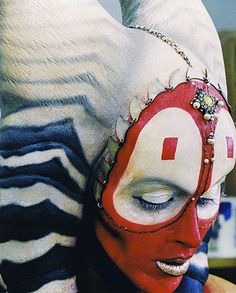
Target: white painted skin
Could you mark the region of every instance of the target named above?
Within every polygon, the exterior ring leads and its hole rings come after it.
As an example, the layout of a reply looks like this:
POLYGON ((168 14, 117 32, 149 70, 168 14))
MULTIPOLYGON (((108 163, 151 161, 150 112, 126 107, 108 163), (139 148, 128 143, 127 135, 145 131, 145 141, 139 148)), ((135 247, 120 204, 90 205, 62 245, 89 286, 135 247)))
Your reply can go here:
MULTIPOLYGON (((2 34, 4 43, 0 50, 4 57, 2 64, 2 73, 16 79, 39 80, 63 78, 80 73, 94 73, 99 83, 99 90, 87 84, 79 84, 76 80, 72 83, 63 85, 59 84, 17 84, 9 79, 2 83, 2 87, 13 93, 20 94, 29 99, 55 98, 59 96, 70 96, 80 93, 84 93, 90 96, 90 101, 98 114, 102 118, 111 126, 118 115, 127 112, 130 99, 136 92, 145 87, 151 81, 157 77, 167 86, 171 75, 176 69, 180 69, 178 74, 181 82, 186 75, 187 65, 170 47, 154 37, 143 32, 127 29, 121 26, 106 13, 95 0, 87 1, 83 0, 56 1, 51 0, 46 2, 35 0, 29 5, 28 1, 22 1, 20 6, 14 1, 3 1, 2 5, 6 10, 2 25, 2 34), (60 61, 67 57, 81 56, 87 53, 98 53, 101 60, 100 65, 91 60, 91 62, 72 64, 65 64, 60 61), (9 58, 24 59, 25 63, 10 62, 9 58), (27 64, 28 59, 34 59, 43 63, 27 64), (104 64, 108 64, 110 68, 104 68, 104 64), (17 48, 13 44, 18 44, 17 48)), ((172 1, 159 1, 132 1, 132 5, 137 2, 138 10, 131 13, 135 16, 135 23, 149 27, 156 28, 177 42, 189 57, 193 64, 203 72, 207 68, 209 72, 224 75, 223 61, 216 32, 201 2, 197 0, 190 2, 186 0, 178 1, 174 6, 172 1), (220 64, 218 68, 211 58, 217 59, 220 64), (212 48, 212 50, 206 50, 204 46, 212 48), (181 25, 184 18, 185 24, 181 25)), ((215 76, 216 78, 225 90, 225 77, 215 76)), ((27 113, 27 121, 31 120, 30 116, 36 116, 37 110, 27 113)), ((18 114, 15 119, 11 115, 6 122, 10 123, 19 118, 18 114)), ((128 1, 123 1, 123 5, 130 5, 128 1)), ((124 20, 127 13, 123 8, 124 20)), ((78 112, 82 111, 79 107, 78 112)))
POLYGON ((76 242, 76 237, 69 237, 60 235, 56 233, 52 233, 38 240, 33 240, 22 243, 13 240, 3 244, 1 244, 0 259, 0 264, 5 259, 7 255, 11 255, 11 260, 14 262, 23 263, 34 259, 40 256, 45 253, 44 251, 47 246, 48 252, 55 244, 55 242, 59 244, 67 247, 71 247, 75 246, 76 242))
POLYGON ((234 157, 235 159, 236 149, 236 136, 234 123, 230 115, 227 110, 222 109, 218 115, 218 120, 217 127, 215 133, 216 142, 215 145, 215 167, 213 170, 212 179, 213 183, 218 181, 220 177, 222 172, 226 172, 234 167, 234 163, 232 159, 227 157, 226 141, 226 137, 232 137, 233 141, 234 141, 233 150, 234 157), (221 163, 221 158, 225 158, 224 163, 221 163))
MULTIPOLYGON (((2 126, 19 125, 42 125, 69 117, 73 119, 76 130, 79 134, 83 149, 90 164, 104 147, 107 139, 112 133, 118 115, 127 116, 131 98, 140 91, 145 90, 151 81, 158 78, 164 86, 168 86, 173 72, 176 72, 175 80, 176 84, 185 80, 187 65, 176 53, 172 48, 150 35, 141 31, 128 29, 116 22, 99 4, 96 0, 24 0, 20 1, 12 0, 2 0, 0 6, 2 13, 0 21, 1 44, 0 48, 1 60, 1 92, 23 97, 29 103, 33 101, 42 101, 45 97, 52 100, 64 97, 65 99, 75 95, 86 95, 95 115, 90 115, 80 104, 54 105, 32 108, 8 115, 2 119, 2 126), (75 78, 71 83, 45 83, 44 80, 63 79, 84 73, 89 83, 75 78), (19 79, 32 82, 18 82, 19 79), (65 61, 74 58, 74 62, 65 61), (92 77, 98 81, 98 87, 92 77), (39 82, 33 84, 34 79, 39 82)), ((201 2, 197 1, 174 1, 132 1, 126 0, 122 1, 124 19, 127 24, 139 23, 148 27, 156 28, 177 42, 190 58, 193 65, 203 74, 205 69, 216 74, 215 78, 226 92, 225 81, 221 50, 215 30, 201 2), (133 7, 134 2, 139 5, 137 11, 133 7), (128 21, 135 18, 135 22, 128 21)), ((39 292, 75 292, 74 279, 66 281, 59 281, 43 286, 39 292)), ((8 195, 12 198, 7 201, 18 201, 17 191, 10 190, 8 195)), ((53 194, 48 188, 52 201, 62 208, 62 201, 54 199, 57 191, 53 194)), ((65 210, 74 213, 76 209, 71 209, 71 202, 65 201, 65 210)), ((48 250, 46 246, 41 248, 34 255, 43 255, 48 250)), ((1 104, 3 114, 9 107, 7 99, 5 104, 1 104)), ((41 161, 47 160, 49 154, 41 153, 41 161)), ((58 235, 55 244, 66 240, 58 235)), ((1 163, 7 166, 10 161, 2 159, 1 163)), ((16 259, 16 255, 9 255, 7 260, 16 259)), ((86 180, 82 180, 81 188, 85 188, 86 180)), ((82 216, 81 209, 78 206, 78 217, 82 216)), ((25 190, 24 198, 28 201, 28 195, 25 190)), ((16 99, 15 103, 20 106, 21 101, 16 99)), ((31 160, 30 156, 21 158, 31 160)), ((70 171, 77 176, 72 167, 70 171)), ((42 192, 48 187, 44 185, 42 192)), ((37 199, 32 198, 32 204, 37 199)), ((26 201, 20 205, 27 205, 26 201)))
MULTIPOLYGON (((198 128, 191 116, 186 111, 176 108, 170 108, 161 111, 154 116, 144 127, 139 135, 127 167, 118 184, 113 196, 114 206, 116 210, 121 216, 129 221, 143 225, 159 224, 172 218, 182 209, 187 202, 194 194, 197 188, 199 181, 202 162, 202 140, 198 128), (163 142, 168 137, 174 137, 178 138, 177 147, 174 160, 162 160, 163 142)), ((219 115, 221 121, 216 127, 216 138, 219 142, 215 154, 215 161, 213 167, 213 175, 210 188, 203 194, 198 202, 197 207, 198 217, 201 219, 208 219, 212 217, 217 213, 220 202, 220 186, 226 175, 233 169, 235 162, 235 149, 233 158, 227 159, 227 154, 226 135, 232 137, 236 142, 235 129, 231 117, 222 109, 223 114, 219 115)))
MULTIPOLYGON (((179 44, 190 58, 190 60, 196 58, 202 62, 209 72, 211 81, 215 80, 220 83, 225 94, 227 97, 227 90, 224 63, 220 41, 214 25, 210 17, 201 0, 180 0, 176 1, 170 0, 120 0, 122 8, 123 22, 126 26, 136 25, 136 24, 159 31, 179 44)), ((194 65, 195 61, 193 60, 194 65)))

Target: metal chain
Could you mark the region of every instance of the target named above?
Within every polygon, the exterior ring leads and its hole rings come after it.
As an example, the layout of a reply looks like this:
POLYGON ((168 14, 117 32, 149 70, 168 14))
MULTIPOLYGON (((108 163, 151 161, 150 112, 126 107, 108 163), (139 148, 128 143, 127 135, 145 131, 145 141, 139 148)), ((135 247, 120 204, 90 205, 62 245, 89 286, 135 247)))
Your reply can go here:
POLYGON ((163 34, 157 31, 147 28, 144 26, 134 25, 136 26, 130 26, 130 28, 137 29, 144 31, 150 34, 155 36, 161 40, 166 43, 173 48, 190 67, 192 67, 192 65, 189 59, 182 49, 177 45, 178 44, 163 34))

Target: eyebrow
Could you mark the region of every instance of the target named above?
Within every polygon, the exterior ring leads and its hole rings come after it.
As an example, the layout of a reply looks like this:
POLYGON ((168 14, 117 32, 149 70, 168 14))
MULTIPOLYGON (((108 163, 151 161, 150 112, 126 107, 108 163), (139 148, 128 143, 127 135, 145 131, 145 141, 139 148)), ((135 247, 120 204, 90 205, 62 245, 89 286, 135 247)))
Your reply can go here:
POLYGON ((159 186, 170 187, 170 188, 175 190, 179 193, 188 194, 190 194, 190 192, 171 182, 159 178, 151 177, 145 177, 133 181, 129 184, 128 185, 125 189, 128 188, 134 188, 136 189, 140 187, 141 188, 144 186, 142 185, 152 184, 154 187, 156 184, 157 188, 159 186))

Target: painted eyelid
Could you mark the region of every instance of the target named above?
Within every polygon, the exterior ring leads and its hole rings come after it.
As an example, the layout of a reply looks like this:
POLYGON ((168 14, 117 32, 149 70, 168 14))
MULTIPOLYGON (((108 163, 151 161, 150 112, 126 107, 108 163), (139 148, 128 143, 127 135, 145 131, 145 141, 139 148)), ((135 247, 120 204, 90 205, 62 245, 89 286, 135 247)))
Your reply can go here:
POLYGON ((214 197, 215 194, 216 196, 219 190, 220 192, 221 186, 221 184, 225 181, 226 177, 226 176, 223 177, 206 191, 205 193, 200 196, 201 198, 210 199, 216 199, 211 197, 209 196, 212 195, 215 188, 217 188, 217 190, 213 196, 214 197))
POLYGON ((212 200, 216 199, 218 194, 220 191, 220 184, 222 183, 217 183, 200 196, 201 199, 210 199, 208 200, 212 199, 212 200))
POLYGON ((168 201, 172 198, 173 198, 174 192, 172 191, 166 191, 160 190, 159 192, 145 193, 140 196, 141 199, 154 204, 159 204, 164 203, 168 201), (165 192, 165 194, 162 193, 165 192))

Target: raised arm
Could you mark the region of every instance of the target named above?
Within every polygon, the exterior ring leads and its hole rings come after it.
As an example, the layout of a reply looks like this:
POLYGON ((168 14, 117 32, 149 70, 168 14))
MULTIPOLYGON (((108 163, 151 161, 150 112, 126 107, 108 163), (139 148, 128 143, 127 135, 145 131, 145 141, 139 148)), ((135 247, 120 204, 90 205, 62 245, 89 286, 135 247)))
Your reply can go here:
POLYGON ((120 0, 122 10, 123 24, 129 27, 137 25, 158 31, 174 41, 184 50, 193 62, 193 66, 200 69, 198 62, 200 61, 206 69, 207 69, 212 81, 219 82, 223 91, 227 94, 225 74, 223 56, 219 38, 214 25, 201 0, 181 0, 177 1, 169 0, 164 1, 158 0, 120 0))

